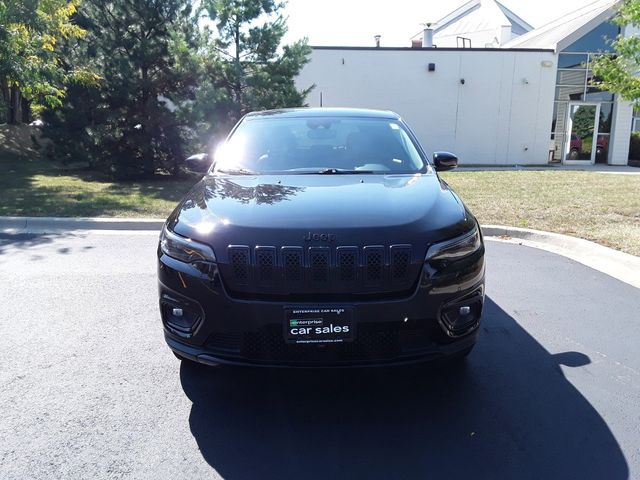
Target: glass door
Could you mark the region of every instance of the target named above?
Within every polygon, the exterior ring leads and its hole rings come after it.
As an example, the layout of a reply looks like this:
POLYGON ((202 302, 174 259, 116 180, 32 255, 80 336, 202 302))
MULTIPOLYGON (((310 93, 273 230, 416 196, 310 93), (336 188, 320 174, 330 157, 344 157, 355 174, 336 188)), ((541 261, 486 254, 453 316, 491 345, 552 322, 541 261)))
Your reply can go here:
POLYGON ((596 139, 598 135, 600 108, 600 104, 569 103, 567 125, 567 133, 565 137, 565 146, 563 164, 591 164, 595 163, 596 153, 596 139))

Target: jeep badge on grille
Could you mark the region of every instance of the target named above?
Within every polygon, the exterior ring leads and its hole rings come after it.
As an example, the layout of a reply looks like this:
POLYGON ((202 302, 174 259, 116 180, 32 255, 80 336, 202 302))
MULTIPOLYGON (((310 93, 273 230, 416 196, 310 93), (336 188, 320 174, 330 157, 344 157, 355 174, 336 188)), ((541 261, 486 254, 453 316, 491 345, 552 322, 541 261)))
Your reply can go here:
POLYGON ((336 239, 336 234, 326 233, 315 233, 309 232, 302 237, 307 242, 334 242, 336 239))

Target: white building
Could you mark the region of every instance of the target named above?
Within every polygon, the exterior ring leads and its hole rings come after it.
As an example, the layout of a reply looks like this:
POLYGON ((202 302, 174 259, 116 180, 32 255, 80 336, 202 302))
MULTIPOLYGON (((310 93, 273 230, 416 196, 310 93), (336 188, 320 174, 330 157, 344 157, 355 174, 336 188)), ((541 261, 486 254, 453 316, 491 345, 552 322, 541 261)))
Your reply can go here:
MULTIPOLYGON (((296 81, 301 88, 316 84, 307 99, 310 106, 334 106, 388 109, 398 112, 412 127, 427 151, 449 150, 459 154, 461 163, 491 165, 566 163, 588 164, 599 162, 620 165, 627 165, 633 112, 630 104, 607 92, 602 92, 590 85, 592 76, 589 65, 594 53, 611 50, 605 38, 614 38, 620 29, 609 21, 615 14, 619 1, 601 0, 539 28, 527 31, 527 24, 493 0, 474 0, 447 16, 433 27, 433 48, 406 48, 314 47, 311 59, 296 81), (440 47, 452 35, 471 38, 472 48, 440 47), (477 34, 481 31, 502 32, 495 42, 477 34), (484 42, 480 49, 472 45, 484 42)), ((626 28, 621 34, 631 35, 636 33, 626 28)))

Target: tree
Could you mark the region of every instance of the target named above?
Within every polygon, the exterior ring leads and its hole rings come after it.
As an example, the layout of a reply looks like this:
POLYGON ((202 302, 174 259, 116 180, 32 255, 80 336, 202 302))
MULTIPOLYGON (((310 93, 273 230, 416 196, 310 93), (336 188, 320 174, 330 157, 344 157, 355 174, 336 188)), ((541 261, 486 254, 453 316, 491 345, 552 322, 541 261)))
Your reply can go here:
POLYGON ((302 105, 307 92, 296 90, 294 80, 307 59, 309 48, 304 40, 281 48, 282 37, 286 31, 285 21, 278 12, 282 5, 270 0, 201 0, 208 13, 216 20, 219 34, 213 37, 209 28, 199 28, 200 9, 193 10, 193 0, 85 0, 76 15, 77 24, 88 32, 83 38, 65 42, 65 60, 68 71, 81 65, 98 73, 101 81, 93 86, 73 81, 68 84, 70 93, 62 107, 44 111, 44 136, 52 139, 50 154, 56 159, 89 161, 92 166, 101 167, 116 177, 134 177, 162 172, 178 175, 187 144, 197 148, 211 145, 211 140, 226 134, 241 115, 251 110, 302 105))
POLYGON ((217 71, 213 72, 215 85, 224 92, 224 98, 220 100, 226 105, 227 117, 225 123, 232 124, 248 111, 272 108, 302 106, 311 88, 301 91, 297 91, 294 80, 308 60, 310 52, 306 39, 281 47, 282 40, 287 30, 286 23, 280 12, 285 3, 272 0, 203 0, 210 18, 216 23, 218 37, 214 42, 214 46, 222 55, 217 71))
POLYGON ((98 71, 103 80, 99 85, 87 88, 81 85, 75 86, 74 97, 60 110, 46 113, 44 134, 54 140, 55 145, 52 154, 57 158, 75 159, 83 153, 94 166, 102 165, 116 177, 131 177, 154 174, 158 168, 177 173, 183 156, 181 125, 176 111, 178 102, 190 94, 196 79, 177 67, 175 45, 189 45, 196 24, 190 0, 87 0, 78 13, 78 21, 88 32, 85 38, 69 49, 68 57, 72 63, 85 61, 98 71))
POLYGON ((582 139, 590 138, 593 134, 595 113, 596 107, 588 105, 589 106, 579 106, 575 112, 573 117, 572 124, 573 125, 572 130, 582 139))
POLYGON ((80 0, 0 0, 0 88, 5 105, 6 119, 10 124, 28 120, 30 102, 37 112, 44 106, 61 107, 68 82, 73 81, 89 83, 97 81, 97 77, 84 68, 65 69, 60 46, 63 40, 82 37, 86 32, 72 21, 80 0))
MULTIPOLYGON (((594 73, 598 79, 594 84, 601 88, 618 94, 624 99, 633 103, 636 107, 640 107, 640 79, 637 75, 640 70, 640 37, 634 36, 626 38, 620 36, 611 42, 616 55, 603 55, 596 58, 592 65, 594 73)), ((621 6, 619 14, 614 21, 621 26, 630 25, 640 27, 640 0, 625 0, 621 6)))

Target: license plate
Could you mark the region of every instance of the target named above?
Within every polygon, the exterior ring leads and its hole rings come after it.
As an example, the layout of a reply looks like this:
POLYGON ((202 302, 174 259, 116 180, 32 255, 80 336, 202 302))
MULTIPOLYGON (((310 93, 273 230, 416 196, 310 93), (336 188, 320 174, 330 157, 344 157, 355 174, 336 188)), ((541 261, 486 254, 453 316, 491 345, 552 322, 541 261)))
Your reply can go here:
POLYGON ((353 310, 348 308, 285 308, 284 335, 286 343, 304 344, 326 344, 348 342, 354 340, 353 310))

